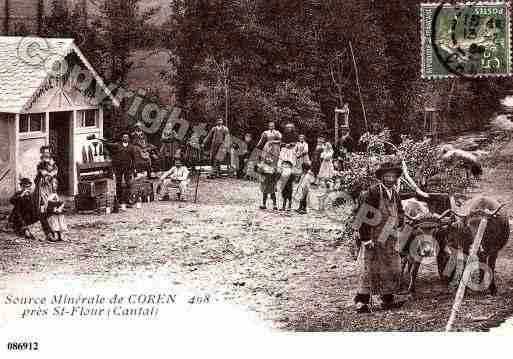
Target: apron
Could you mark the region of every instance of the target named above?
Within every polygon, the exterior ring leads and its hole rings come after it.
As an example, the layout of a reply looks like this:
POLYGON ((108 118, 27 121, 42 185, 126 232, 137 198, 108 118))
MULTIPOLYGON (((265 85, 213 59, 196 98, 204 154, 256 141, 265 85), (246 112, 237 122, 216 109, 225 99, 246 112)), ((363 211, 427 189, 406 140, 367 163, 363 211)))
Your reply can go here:
POLYGON ((386 241, 382 242, 378 239, 390 217, 394 217, 397 224, 398 217, 396 199, 394 195, 391 201, 383 195, 383 187, 380 187, 380 201, 379 210, 383 219, 379 225, 372 227, 371 232, 371 239, 374 244, 374 249, 368 249, 362 245, 358 259, 358 265, 360 269, 359 287, 358 294, 386 295, 395 293, 398 289, 400 270, 400 258, 399 254, 395 249, 397 239, 395 236, 389 235, 386 241))

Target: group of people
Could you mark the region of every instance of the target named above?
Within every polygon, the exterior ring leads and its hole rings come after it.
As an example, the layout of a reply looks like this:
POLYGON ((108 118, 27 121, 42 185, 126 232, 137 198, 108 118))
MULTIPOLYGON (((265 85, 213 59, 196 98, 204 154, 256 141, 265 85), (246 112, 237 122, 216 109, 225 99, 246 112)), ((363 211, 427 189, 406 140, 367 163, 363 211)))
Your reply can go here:
MULTIPOLYGON (((135 137, 127 132, 122 134, 121 143, 101 140, 111 155, 113 171, 116 179, 116 194, 113 211, 115 213, 119 212, 121 203, 129 204, 128 193, 134 178, 137 160, 137 156, 140 155, 141 141, 147 142, 145 133, 139 134, 135 137), (123 191, 123 183, 126 187, 123 191)), ((161 174, 159 178, 160 184, 158 194, 160 200, 169 199, 171 191, 176 189, 176 196, 178 200, 184 200, 184 195, 187 189, 189 172, 182 162, 179 157, 175 157, 171 168, 161 174)), ((148 176, 152 176, 151 168, 148 168, 148 176)), ((136 128, 141 129, 140 125, 136 128)))
POLYGON ((35 238, 30 230, 30 226, 39 221, 47 240, 51 242, 64 241, 63 232, 67 232, 67 227, 64 216, 64 202, 59 197, 57 193, 59 183, 58 178, 59 171, 52 154, 49 146, 43 146, 40 150, 40 161, 37 165, 37 173, 33 184, 31 178, 22 178, 20 181, 20 190, 16 192, 10 200, 13 208, 9 217, 9 221, 13 226, 17 234, 31 240, 35 238))
MULTIPOLYGON (((186 153, 188 148, 207 154, 213 169, 210 177, 214 178, 220 176, 220 166, 226 159, 230 151, 237 154, 230 164, 236 169, 237 177, 242 178, 249 175, 248 170, 259 174, 261 180, 262 202, 261 209, 266 209, 270 197, 274 210, 278 208, 277 200, 278 184, 281 192, 282 210, 291 210, 292 199, 296 199, 299 204, 298 213, 306 213, 309 187, 323 183, 328 187, 339 168, 337 150, 323 137, 319 137, 315 149, 310 153, 309 145, 304 134, 298 134, 293 123, 286 124, 282 133, 276 129, 274 122, 269 122, 267 130, 263 132, 256 145, 251 134, 246 132, 243 142, 232 141, 229 129, 224 123, 223 119, 218 119, 202 142, 199 138, 191 139, 195 145, 183 146, 174 129, 164 129, 160 150, 149 142, 141 123, 136 123, 132 132, 126 131, 122 133, 120 143, 100 139, 109 152, 116 181, 116 191, 113 212, 119 212, 122 203, 130 207, 128 195, 137 169, 147 170, 148 177, 156 178, 153 174, 155 160, 160 159, 159 169, 163 169, 159 182, 158 199, 165 200, 176 194, 177 200, 184 201, 189 181, 189 171, 183 159, 191 157, 191 153, 186 153), (258 149, 258 155, 255 161, 254 149, 258 149)), ((11 221, 20 233, 27 237, 33 236, 27 228, 35 219, 40 221, 47 238, 52 241, 61 240, 65 225, 60 215, 60 222, 54 220, 54 215, 63 212, 63 204, 57 195, 58 179, 58 169, 49 146, 43 146, 41 150, 41 161, 38 165, 33 191, 31 179, 24 178, 20 183, 21 191, 15 194, 11 201, 15 207, 11 216, 11 221), (29 200, 35 204, 27 211, 29 200)), ((342 144, 350 138, 347 130, 342 137, 342 144)), ((340 153, 350 152, 350 147, 346 145, 340 153)))
POLYGON ((310 155, 309 146, 304 134, 297 134, 295 127, 291 122, 285 125, 283 134, 276 130, 274 122, 269 122, 267 130, 263 132, 256 147, 261 150, 257 167, 257 172, 261 177, 262 204, 260 209, 267 209, 268 197, 273 201, 273 209, 277 209, 277 194, 279 185, 283 202, 281 210, 290 210, 293 196, 300 204, 296 211, 301 214, 305 214, 308 194, 310 187, 322 184, 327 188, 332 187, 334 178, 342 169, 347 153, 352 151, 352 140, 347 129, 343 129, 341 145, 336 151, 323 135, 319 137, 312 155, 310 155), (294 191, 292 186, 295 182, 299 183, 294 191))
MULTIPOLYGON (((370 221, 363 221, 357 234, 360 247, 358 259, 361 272, 358 293, 355 298, 357 313, 366 313, 370 311, 370 302, 373 294, 380 295, 383 309, 397 308, 403 304, 394 295, 397 288, 400 264, 399 254, 395 249, 398 236, 389 235, 384 241, 381 237, 382 232, 392 219, 395 224, 395 230, 399 231, 403 221, 403 210, 397 188, 397 184, 402 172, 401 164, 385 163, 375 173, 379 183, 373 186, 360 197, 360 206, 365 204, 379 211, 379 224, 370 226, 370 221)), ((281 211, 291 211, 293 199, 299 202, 298 213, 303 214, 307 213, 307 199, 310 187, 317 182, 329 182, 334 174, 335 170, 333 162, 334 148, 320 136, 311 161, 308 146, 304 135, 295 135, 294 126, 287 124, 283 135, 275 129, 272 121, 267 131, 263 133, 256 147, 262 149, 255 168, 261 180, 262 203, 260 209, 267 209, 267 203, 270 198, 274 210, 278 210, 277 195, 279 182, 282 201, 281 211)), ((37 173, 33 184, 30 178, 21 178, 20 189, 10 200, 14 207, 9 218, 18 234, 29 239, 35 239, 28 226, 39 221, 48 241, 55 242, 63 240, 63 233, 68 231, 64 216, 64 204, 57 194, 59 184, 58 177, 59 170, 48 145, 40 148, 40 161, 37 166, 37 173)), ((130 187, 137 152, 128 133, 123 133, 121 143, 114 143, 102 140, 111 153, 116 181, 117 199, 121 198, 122 180, 130 187)), ((179 158, 175 156, 172 167, 160 176, 161 188, 159 192, 160 199, 169 198, 171 189, 176 190, 177 199, 182 200, 187 187, 189 171, 179 158)), ((223 159, 218 150, 226 143, 229 132, 222 122, 218 121, 203 143, 203 147, 210 143, 210 157, 217 165, 223 159)), ((240 156, 243 165, 250 160, 253 148, 251 135, 246 135, 244 140, 247 148, 240 156)))

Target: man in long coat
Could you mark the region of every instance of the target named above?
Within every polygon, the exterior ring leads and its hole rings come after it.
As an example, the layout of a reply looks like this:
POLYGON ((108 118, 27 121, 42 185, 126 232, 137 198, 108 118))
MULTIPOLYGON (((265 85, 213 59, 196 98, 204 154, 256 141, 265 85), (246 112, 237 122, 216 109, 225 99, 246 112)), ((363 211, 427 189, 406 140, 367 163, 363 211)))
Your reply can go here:
POLYGON ((210 143, 209 156, 212 166, 214 170, 212 177, 215 177, 219 176, 220 170, 220 164, 225 158, 228 151, 230 147, 230 133, 228 127, 225 126, 221 117, 216 122, 216 126, 212 128, 202 144, 202 148, 205 148, 210 143))
POLYGON ((112 164, 116 180, 116 199, 113 210, 115 213, 119 212, 119 204, 128 202, 128 198, 124 198, 122 188, 123 178, 128 192, 131 186, 132 182, 136 156, 136 148, 130 142, 130 136, 128 132, 122 132, 121 143, 112 142, 108 142, 104 140, 101 140, 112 156, 112 164))
POLYGON ((403 304, 395 301, 394 294, 398 289, 400 274, 400 256, 396 249, 396 245, 399 232, 398 228, 402 225, 404 213, 396 186, 403 171, 399 163, 387 162, 382 164, 376 172, 376 176, 380 182, 369 189, 363 196, 361 200, 362 205, 370 206, 364 211, 360 211, 370 220, 364 220, 359 229, 361 247, 358 262, 361 273, 359 283, 358 293, 355 298, 358 313, 366 313, 370 311, 369 306, 371 295, 380 295, 383 309, 389 309, 396 308, 403 304), (375 223, 379 219, 379 223, 375 223))

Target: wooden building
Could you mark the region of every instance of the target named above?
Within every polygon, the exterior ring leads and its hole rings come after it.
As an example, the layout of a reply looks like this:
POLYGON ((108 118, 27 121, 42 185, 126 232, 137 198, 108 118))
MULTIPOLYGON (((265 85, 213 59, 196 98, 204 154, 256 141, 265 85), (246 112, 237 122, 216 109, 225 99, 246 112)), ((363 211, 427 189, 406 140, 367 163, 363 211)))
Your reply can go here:
POLYGON ((43 39, 0 36, 0 200, 4 201, 11 196, 18 186, 18 180, 22 177, 35 178, 36 166, 40 157, 40 147, 48 144, 52 146, 60 172, 60 191, 64 194, 73 195, 77 193, 77 163, 83 162, 82 147, 88 145, 87 137, 92 134, 103 136, 103 107, 108 104, 119 105, 101 79, 71 39, 43 39), (32 41, 45 51, 41 53, 31 53, 38 48, 24 48, 32 41), (66 63, 66 70, 57 71, 55 65, 66 63), (20 54, 20 49, 26 49, 29 58, 20 54), (44 59, 44 63, 34 63, 34 59, 44 59), (90 79, 88 86, 84 85, 86 77, 90 79), (81 76, 74 76, 72 71, 77 71, 81 76))

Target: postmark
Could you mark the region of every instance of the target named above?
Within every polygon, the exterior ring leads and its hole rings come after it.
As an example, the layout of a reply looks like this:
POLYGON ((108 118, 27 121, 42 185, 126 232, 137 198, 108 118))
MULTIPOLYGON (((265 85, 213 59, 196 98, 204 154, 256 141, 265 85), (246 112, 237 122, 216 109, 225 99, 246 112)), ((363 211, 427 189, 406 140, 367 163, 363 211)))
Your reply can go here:
POLYGON ((426 79, 442 79, 452 77, 464 77, 468 78, 506 76, 511 76, 511 28, 509 4, 504 2, 475 2, 455 3, 446 2, 421 4, 422 70, 422 77, 426 79))

